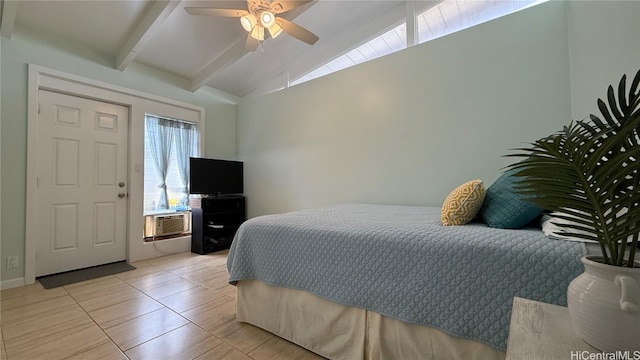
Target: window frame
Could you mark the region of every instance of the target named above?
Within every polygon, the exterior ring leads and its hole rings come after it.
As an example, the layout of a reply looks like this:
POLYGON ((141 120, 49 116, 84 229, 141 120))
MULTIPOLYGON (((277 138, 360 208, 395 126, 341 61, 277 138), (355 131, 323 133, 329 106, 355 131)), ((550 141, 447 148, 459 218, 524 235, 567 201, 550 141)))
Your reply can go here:
MULTIPOLYGON (((176 211, 176 204, 171 206, 172 199, 171 194, 175 194, 177 197, 181 197, 183 193, 175 189, 182 188, 182 184, 177 163, 177 152, 174 141, 171 148, 167 178, 167 185, 169 205, 169 209, 160 209, 148 206, 148 202, 155 203, 155 200, 148 199, 148 194, 153 194, 152 196, 157 199, 160 193, 159 191, 147 192, 148 188, 152 188, 152 179, 148 179, 148 173, 155 173, 155 177, 159 179, 152 156, 148 152, 149 150, 147 136, 147 122, 149 117, 153 117, 161 119, 189 124, 195 126, 195 135, 190 157, 200 157, 202 153, 202 135, 199 124, 192 121, 180 119, 149 113, 145 113, 144 124, 144 133, 143 156, 144 160, 143 173, 143 215, 145 216, 176 211)), ((188 189, 186 195, 189 196, 188 189)))
POLYGON ((543 3, 550 0, 513 0, 496 2, 487 0, 485 4, 507 3, 510 9, 494 16, 490 16, 477 22, 471 21, 466 25, 464 19, 461 25, 450 31, 441 33, 436 36, 426 38, 420 34, 420 19, 423 18, 425 13, 438 9, 442 12, 441 7, 448 6, 454 2, 459 3, 474 2, 471 0, 446 0, 430 2, 420 7, 416 7, 422 2, 414 0, 405 1, 405 12, 407 15, 400 20, 387 27, 320 65, 292 79, 289 79, 286 87, 298 85, 365 62, 394 53, 412 46, 420 44, 445 36, 452 34, 458 31, 467 29, 506 15, 543 3), (405 32, 404 47, 396 49, 378 56, 371 57, 359 62, 355 62, 351 65, 347 66, 336 66, 340 63, 345 63, 351 60, 349 56, 352 52, 367 46, 374 42, 378 41, 403 24, 405 25, 405 32), (332 65, 337 68, 332 69, 332 65), (408 20, 411 15, 411 21, 408 20))

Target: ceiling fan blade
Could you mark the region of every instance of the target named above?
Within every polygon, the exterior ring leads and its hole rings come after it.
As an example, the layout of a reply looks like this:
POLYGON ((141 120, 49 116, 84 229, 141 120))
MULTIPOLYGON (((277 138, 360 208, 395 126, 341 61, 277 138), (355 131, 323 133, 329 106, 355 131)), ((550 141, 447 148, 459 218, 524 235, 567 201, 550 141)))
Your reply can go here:
POLYGON ((256 51, 259 45, 259 41, 250 36, 252 35, 248 33, 247 38, 245 44, 245 50, 249 52, 256 51))
POLYGON ((184 7, 185 11, 190 14, 193 15, 221 16, 224 17, 241 17, 249 14, 248 10, 234 9, 226 9, 207 7, 184 7))
POLYGON ((308 30, 283 18, 276 18, 276 21, 283 31, 289 35, 295 38, 311 45, 315 44, 319 39, 319 37, 308 30))
POLYGON ((276 0, 271 3, 271 8, 275 14, 277 14, 285 12, 304 5, 312 1, 313 0, 276 0))

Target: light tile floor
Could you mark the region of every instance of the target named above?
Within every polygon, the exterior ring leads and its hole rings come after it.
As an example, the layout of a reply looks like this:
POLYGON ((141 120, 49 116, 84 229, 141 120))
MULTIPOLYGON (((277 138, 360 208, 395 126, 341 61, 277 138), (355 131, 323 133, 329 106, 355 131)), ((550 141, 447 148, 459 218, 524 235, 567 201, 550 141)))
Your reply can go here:
POLYGON ((53 359, 101 360, 126 359, 162 360, 167 359, 190 360, 215 360, 323 359, 304 349, 251 325, 235 321, 235 287, 229 285, 226 267, 227 250, 206 255, 182 253, 134 263, 137 269, 123 273, 52 289, 44 289, 39 283, 0 292, 0 359, 16 360, 53 359))

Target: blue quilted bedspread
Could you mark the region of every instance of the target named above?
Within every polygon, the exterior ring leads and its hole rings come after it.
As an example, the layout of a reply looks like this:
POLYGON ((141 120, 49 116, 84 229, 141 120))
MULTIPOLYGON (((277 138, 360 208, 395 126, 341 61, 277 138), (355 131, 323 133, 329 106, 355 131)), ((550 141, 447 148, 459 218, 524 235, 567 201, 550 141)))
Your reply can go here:
POLYGON ((493 229, 482 223, 445 227, 440 224, 440 208, 358 204, 346 204, 315 209, 254 218, 241 225, 232 244, 227 263, 232 283, 245 279, 255 279, 274 285, 304 290, 335 302, 366 309, 407 322, 434 327, 452 335, 475 340, 502 350, 506 349, 512 301, 514 296, 565 306, 568 283, 584 270, 579 258, 585 254, 583 244, 549 239, 537 228, 515 230, 493 229))

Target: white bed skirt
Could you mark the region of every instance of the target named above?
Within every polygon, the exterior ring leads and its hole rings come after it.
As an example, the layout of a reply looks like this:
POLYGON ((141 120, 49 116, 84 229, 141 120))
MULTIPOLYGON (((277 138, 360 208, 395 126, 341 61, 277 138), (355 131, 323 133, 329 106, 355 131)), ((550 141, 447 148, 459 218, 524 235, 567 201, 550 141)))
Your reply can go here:
POLYGON ((451 360, 459 359, 500 360, 506 358, 504 352, 475 341, 454 337, 433 328, 407 323, 366 310, 335 303, 303 291, 270 285, 254 280, 244 280, 237 283, 236 312, 238 321, 250 323, 327 358, 336 360, 341 359, 349 360, 416 359, 451 360))

